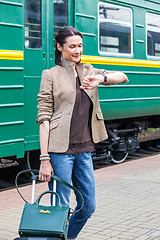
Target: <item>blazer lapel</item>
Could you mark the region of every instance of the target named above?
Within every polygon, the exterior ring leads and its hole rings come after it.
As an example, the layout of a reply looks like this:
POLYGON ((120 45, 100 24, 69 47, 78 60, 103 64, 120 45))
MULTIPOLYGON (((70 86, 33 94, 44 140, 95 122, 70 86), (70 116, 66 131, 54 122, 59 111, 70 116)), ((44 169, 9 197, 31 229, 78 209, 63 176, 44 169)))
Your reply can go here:
POLYGON ((76 78, 73 65, 74 65, 74 63, 67 60, 63 58, 63 55, 61 58, 61 63, 62 67, 64 67, 68 73, 70 77, 75 93, 76 91, 76 79, 74 78, 76 78))
MULTIPOLYGON (((82 84, 83 76, 83 70, 84 64, 82 63, 80 63, 76 65, 76 69, 80 80, 81 85, 82 84)), ((91 100, 93 101, 93 90, 88 90, 84 89, 84 90, 91 100)))
POLYGON ((83 77, 83 64, 81 63, 77 64, 76 65, 76 70, 78 74, 81 85, 82 83, 83 78, 82 80, 83 77))

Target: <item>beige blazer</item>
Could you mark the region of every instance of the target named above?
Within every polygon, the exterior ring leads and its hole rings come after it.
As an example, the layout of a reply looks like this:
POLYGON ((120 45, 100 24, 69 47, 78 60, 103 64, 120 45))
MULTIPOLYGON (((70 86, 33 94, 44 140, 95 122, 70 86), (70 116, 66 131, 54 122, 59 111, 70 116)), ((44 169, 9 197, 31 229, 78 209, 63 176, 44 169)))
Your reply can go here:
MULTIPOLYGON (((73 63, 66 60, 62 58, 62 66, 56 65, 55 67, 43 71, 41 80, 40 91, 38 95, 38 114, 37 123, 40 123, 41 120, 48 119, 50 122, 50 126, 49 141, 48 152, 52 152, 61 153, 65 152, 68 148, 69 144, 70 124, 75 101, 76 93, 76 78, 75 73, 73 67, 73 63)), ((91 119, 91 129, 93 142, 97 143, 107 138, 107 134, 106 129, 104 123, 103 116, 100 108, 98 94, 98 88, 91 90, 85 90, 85 91, 91 100, 93 104, 93 109, 91 119)), ((84 77, 88 75, 98 74, 103 73, 108 73, 108 71, 96 69, 91 66, 93 65, 80 63, 76 65, 76 68, 81 82, 84 77)))

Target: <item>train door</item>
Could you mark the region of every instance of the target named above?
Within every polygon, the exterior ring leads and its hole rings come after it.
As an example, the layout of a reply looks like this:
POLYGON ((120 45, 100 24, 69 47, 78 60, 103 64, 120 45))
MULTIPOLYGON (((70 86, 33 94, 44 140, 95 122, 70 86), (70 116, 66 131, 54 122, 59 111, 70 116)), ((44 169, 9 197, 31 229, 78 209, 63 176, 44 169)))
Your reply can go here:
MULTIPOLYGON (((98 32, 97 23, 97 17, 98 1, 88 0, 81 0, 79 1, 75 1, 75 26, 83 35, 83 43, 84 49, 83 54, 86 55, 97 55, 97 30, 98 32)), ((82 60, 83 62, 83 58, 82 56, 82 60)))
POLYGON ((39 136, 38 131, 39 127, 36 123, 37 111, 37 96, 39 89, 41 76, 43 69, 54 67, 54 38, 57 32, 62 27, 68 24, 68 0, 25 0, 25 18, 24 57, 24 77, 25 87, 24 85, 25 93, 25 151, 31 150, 39 148, 39 136))

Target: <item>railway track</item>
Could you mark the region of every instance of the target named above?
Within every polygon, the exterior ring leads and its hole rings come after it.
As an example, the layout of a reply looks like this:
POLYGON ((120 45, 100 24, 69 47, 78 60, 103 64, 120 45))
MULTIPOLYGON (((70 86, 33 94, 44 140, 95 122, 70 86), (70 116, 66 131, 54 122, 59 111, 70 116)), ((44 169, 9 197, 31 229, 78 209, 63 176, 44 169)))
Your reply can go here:
MULTIPOLYGON (((0 164, 0 191, 8 190, 16 187, 14 182, 17 174, 21 169, 17 162, 13 162, 8 160, 2 160, 0 164), (6 162, 4 161, 8 161, 8 163, 6 162)), ((135 151, 128 153, 126 158, 125 161, 130 161, 136 159, 140 159, 151 155, 160 154, 160 139, 153 139, 155 140, 151 140, 140 142, 140 148, 135 151)), ((116 164, 111 161, 111 160, 109 155, 106 155, 106 153, 102 153, 101 155, 97 156, 93 153, 93 157, 92 155, 94 165, 94 169, 98 169, 104 167, 110 166, 116 164)), ((29 178, 26 177, 28 176, 22 176, 19 180, 20 185, 22 186, 27 184, 31 184, 29 178)))

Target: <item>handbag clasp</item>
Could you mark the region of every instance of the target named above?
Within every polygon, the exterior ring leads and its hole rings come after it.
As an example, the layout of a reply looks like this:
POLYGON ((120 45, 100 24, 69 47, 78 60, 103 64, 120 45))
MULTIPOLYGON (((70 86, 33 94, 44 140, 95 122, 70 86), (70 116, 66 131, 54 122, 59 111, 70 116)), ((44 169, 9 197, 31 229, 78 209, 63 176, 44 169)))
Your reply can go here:
POLYGON ((50 214, 50 211, 48 210, 44 211, 46 210, 40 210, 40 213, 50 214))

